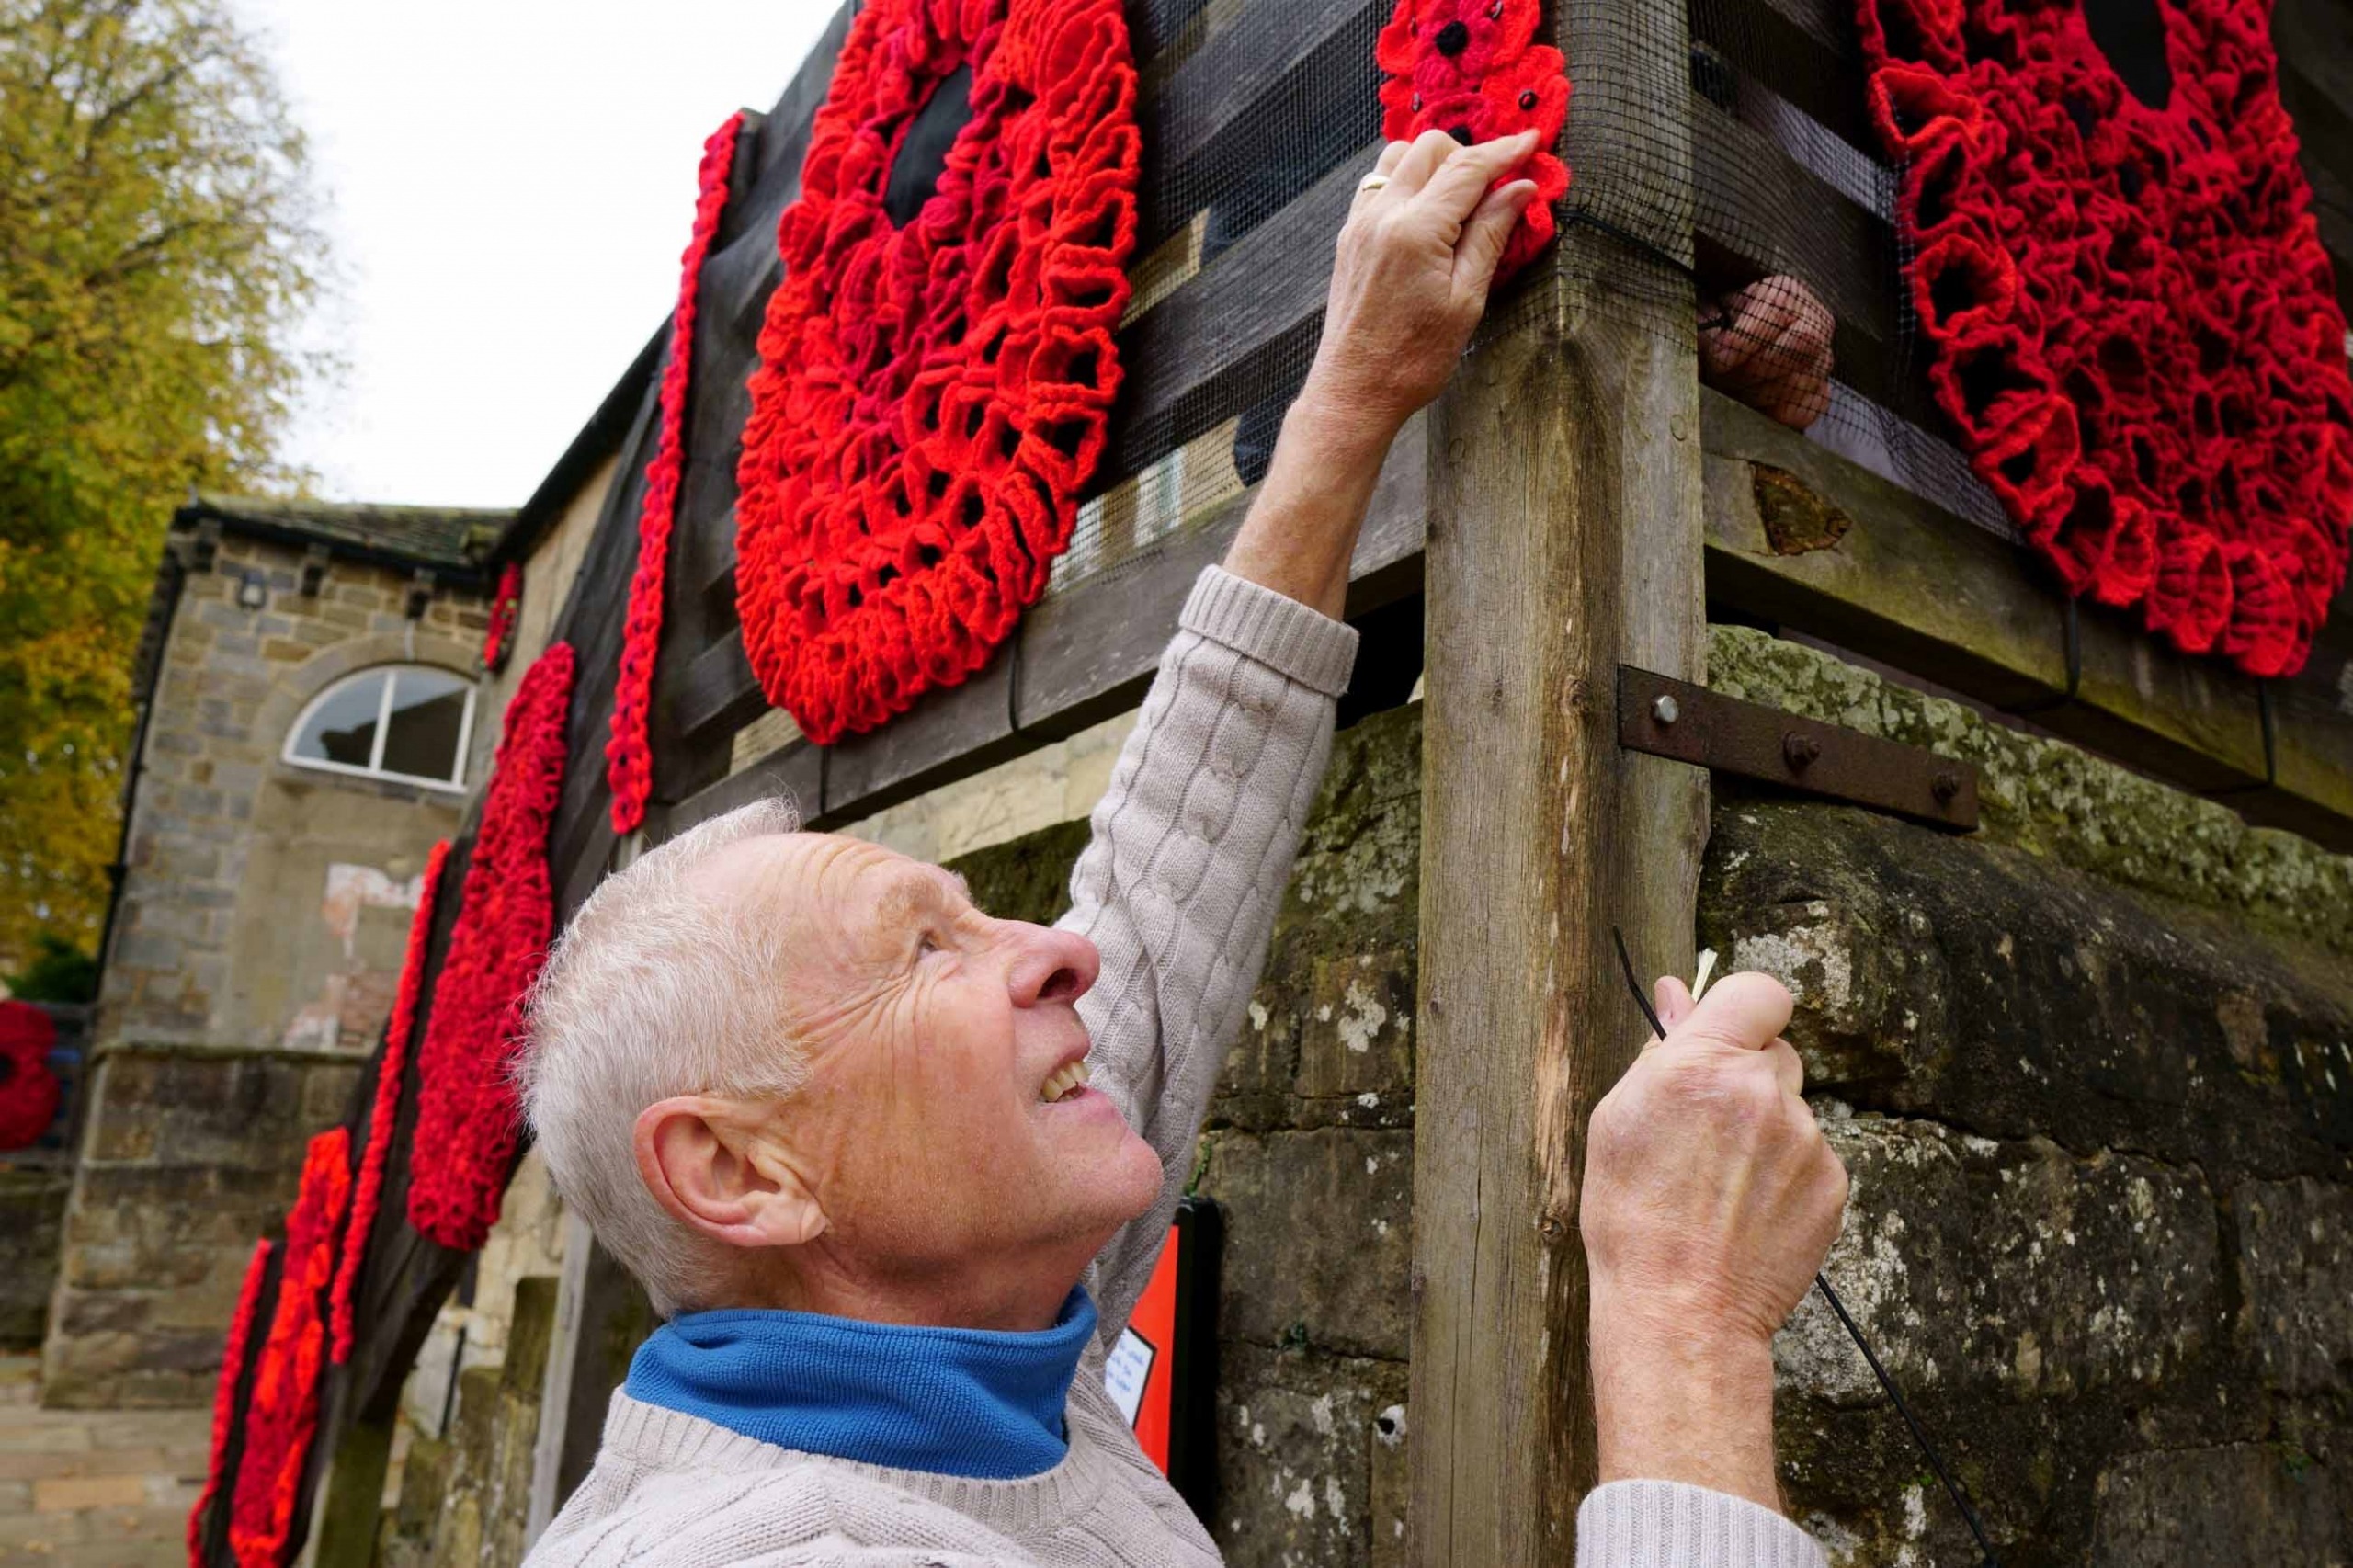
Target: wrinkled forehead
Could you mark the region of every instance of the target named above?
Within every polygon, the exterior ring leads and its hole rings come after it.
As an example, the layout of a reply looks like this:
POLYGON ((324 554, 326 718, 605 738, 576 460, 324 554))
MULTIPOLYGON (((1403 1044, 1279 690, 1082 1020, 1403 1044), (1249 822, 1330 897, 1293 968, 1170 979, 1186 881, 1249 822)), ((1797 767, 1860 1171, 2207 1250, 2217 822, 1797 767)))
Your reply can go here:
POLYGON ((870 842, 831 834, 798 833, 754 837, 715 853, 689 874, 697 892, 744 915, 847 934, 898 930, 926 919, 952 915, 970 906, 969 891, 961 877, 870 842))

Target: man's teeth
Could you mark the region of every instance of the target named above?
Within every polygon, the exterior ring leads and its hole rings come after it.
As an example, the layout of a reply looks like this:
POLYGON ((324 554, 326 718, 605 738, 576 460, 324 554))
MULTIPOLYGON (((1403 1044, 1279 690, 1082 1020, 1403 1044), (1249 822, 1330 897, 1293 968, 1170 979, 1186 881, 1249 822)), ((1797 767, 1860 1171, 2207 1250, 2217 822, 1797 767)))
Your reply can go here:
POLYGON ((1049 1077, 1041 1086, 1040 1098, 1047 1103, 1053 1103, 1089 1083, 1090 1075, 1085 1061, 1078 1061, 1066 1065, 1049 1077))

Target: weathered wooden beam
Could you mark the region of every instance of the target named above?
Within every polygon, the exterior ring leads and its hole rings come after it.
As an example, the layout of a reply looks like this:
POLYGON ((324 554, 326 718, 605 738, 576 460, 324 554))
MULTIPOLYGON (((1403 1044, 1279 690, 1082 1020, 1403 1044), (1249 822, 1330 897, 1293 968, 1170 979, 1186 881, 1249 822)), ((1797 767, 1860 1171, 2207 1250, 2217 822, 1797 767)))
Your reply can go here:
MULTIPOLYGON (((801 740, 649 817, 648 834, 657 841, 760 797, 790 795, 814 826, 852 821, 1071 734, 1137 703, 1174 629, 1177 612, 1199 569, 1221 559, 1256 493, 1248 490, 1220 504, 1210 516, 1176 529, 1120 566, 1058 588, 1025 617, 1013 643, 967 686, 935 693, 883 730, 825 749, 801 740)), ((1416 421, 1401 439, 1381 478, 1353 564, 1349 615, 1366 615, 1419 589, 1425 465, 1421 423, 1416 421)))
POLYGON ((2123 615, 2086 605, 2077 610, 2079 676, 2070 701, 2065 600, 2029 551, 1866 471, 1727 397, 1704 392, 1708 595, 1717 605, 1822 639, 2005 711, 2030 713, 2036 725, 2191 790, 2223 792, 2251 820, 2292 828, 2333 847, 2353 848, 2353 720, 2333 707, 2325 672, 2347 662, 2336 643, 2324 640, 2314 679, 2274 684, 2272 751, 2267 754, 2258 684, 2215 659, 2179 655, 2123 615))
MULTIPOLYGON (((1647 972, 1688 969, 1709 792, 1702 771, 1619 750, 1614 694, 1620 663, 1698 680, 1704 652, 1695 308, 1672 263, 1629 254, 1595 228, 1572 225, 1544 278, 1498 309, 1508 326, 1474 353, 1431 415, 1414 1244, 1412 1554, 1422 1564, 1523 1568, 1571 1559, 1575 1509, 1596 1470, 1578 1197, 1586 1120, 1639 1044, 1641 1024, 1612 968, 1610 928, 1620 926, 1647 972)), ((1682 0, 1626 0, 1608 7, 1573 7, 1563 25, 1587 125, 1579 176, 1609 189, 1613 158, 1646 188, 1672 193, 1692 177, 1677 154, 1688 68, 1682 0), (1615 124, 1631 145, 1618 147, 1599 130, 1615 124)))

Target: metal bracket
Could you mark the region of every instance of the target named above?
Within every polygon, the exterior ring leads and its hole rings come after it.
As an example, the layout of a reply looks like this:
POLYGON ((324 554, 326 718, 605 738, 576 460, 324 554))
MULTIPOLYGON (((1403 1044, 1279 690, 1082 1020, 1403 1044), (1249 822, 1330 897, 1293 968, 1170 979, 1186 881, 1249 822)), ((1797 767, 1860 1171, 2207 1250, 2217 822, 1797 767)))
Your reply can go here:
POLYGON ((1619 671, 1619 737, 1621 747, 1882 811, 1948 830, 1972 832, 1979 824, 1979 771, 1973 765, 1721 694, 1635 667, 1621 665, 1619 671))
POLYGON ((426 613, 436 595, 438 580, 435 573, 428 568, 417 568, 414 574, 405 597, 404 610, 406 618, 412 621, 421 620, 426 613))
POLYGON ((319 596, 331 562, 331 552, 325 545, 314 543, 307 547, 300 571, 300 586, 301 595, 306 597, 315 597, 319 596))

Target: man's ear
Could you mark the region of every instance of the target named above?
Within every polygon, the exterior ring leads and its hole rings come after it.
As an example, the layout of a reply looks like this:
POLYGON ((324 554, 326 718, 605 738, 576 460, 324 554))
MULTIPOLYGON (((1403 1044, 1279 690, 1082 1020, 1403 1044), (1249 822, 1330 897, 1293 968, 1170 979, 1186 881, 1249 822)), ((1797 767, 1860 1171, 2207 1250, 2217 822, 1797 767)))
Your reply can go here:
POLYGON ((634 1152, 641 1176, 654 1197, 676 1220, 728 1245, 753 1248, 801 1245, 822 1234, 830 1223, 816 1198, 766 1132, 767 1112, 722 1098, 690 1096, 664 1100, 642 1111, 634 1125, 634 1152))

